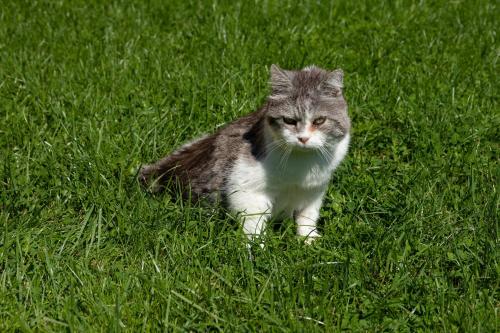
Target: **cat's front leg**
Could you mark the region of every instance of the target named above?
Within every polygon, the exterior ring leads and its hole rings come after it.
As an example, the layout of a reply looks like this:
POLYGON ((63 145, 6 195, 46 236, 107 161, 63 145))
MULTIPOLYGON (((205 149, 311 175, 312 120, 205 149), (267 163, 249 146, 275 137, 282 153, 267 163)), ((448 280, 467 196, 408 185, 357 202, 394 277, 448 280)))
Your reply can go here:
POLYGON ((324 191, 319 192, 313 194, 310 198, 304 207, 299 210, 295 211, 295 221, 297 225, 297 234, 302 237, 306 237, 306 243, 311 244, 315 240, 321 236, 317 229, 317 221, 319 217, 320 208, 321 208, 324 191))
POLYGON ((230 195, 229 200, 230 206, 233 211, 240 213, 244 233, 248 238, 250 240, 254 240, 259 237, 264 233, 267 221, 271 216, 271 208, 272 210, 271 200, 265 195, 247 191, 239 191, 230 195))
POLYGON ((267 220, 269 219, 269 213, 258 213, 250 214, 244 213, 242 216, 243 224, 243 231, 250 241, 251 240, 262 235, 265 229, 267 220))

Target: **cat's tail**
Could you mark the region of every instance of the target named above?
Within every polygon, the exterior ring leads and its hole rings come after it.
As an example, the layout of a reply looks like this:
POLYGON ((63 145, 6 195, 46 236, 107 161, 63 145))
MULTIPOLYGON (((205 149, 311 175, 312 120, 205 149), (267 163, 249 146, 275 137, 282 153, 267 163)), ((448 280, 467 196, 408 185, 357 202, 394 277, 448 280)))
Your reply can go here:
POLYGON ((144 189, 150 192, 158 192, 158 186, 154 184, 154 180, 155 170, 154 165, 145 165, 140 167, 137 178, 138 181, 142 187, 144 189))
POLYGON ((165 188, 168 181, 171 177, 171 171, 173 167, 169 158, 167 157, 161 160, 160 160, 155 163, 147 165, 141 166, 137 178, 142 187, 149 192, 153 193, 157 193, 162 192, 165 188))

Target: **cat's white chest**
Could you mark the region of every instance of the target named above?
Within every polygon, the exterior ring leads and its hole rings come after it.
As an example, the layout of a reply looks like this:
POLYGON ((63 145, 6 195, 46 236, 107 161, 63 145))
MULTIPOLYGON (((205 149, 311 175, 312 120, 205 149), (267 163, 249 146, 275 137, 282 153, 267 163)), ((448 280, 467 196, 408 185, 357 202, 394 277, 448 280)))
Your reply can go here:
POLYGON ((304 156, 300 154, 293 156, 289 156, 286 168, 282 168, 278 165, 274 164, 274 160, 267 161, 266 169, 267 183, 266 191, 273 201, 273 212, 290 216, 294 210, 301 209, 308 200, 308 197, 313 196, 317 193, 321 193, 326 187, 330 178, 332 171, 329 161, 324 159, 319 156, 304 156))
POLYGON ((304 205, 310 197, 323 192, 327 185, 333 171, 344 157, 347 151, 349 138, 345 137, 331 154, 331 159, 320 155, 297 154, 288 156, 287 160, 283 161, 279 155, 271 157, 261 161, 250 161, 244 158, 237 159, 226 184, 226 191, 230 198, 233 208, 252 205, 252 200, 266 201, 268 209, 274 212, 283 212, 290 213, 304 205))
POLYGON ((293 153, 287 156, 277 153, 267 158, 263 163, 269 188, 289 191, 314 189, 325 186, 328 182, 332 173, 337 167, 345 156, 347 152, 349 141, 348 135, 336 145, 333 150, 324 154, 314 153, 293 153), (282 162, 284 158, 286 163, 282 162))
POLYGON ((324 161, 319 155, 307 156, 300 154, 288 156, 288 158, 286 166, 282 167, 276 158, 270 158, 264 162, 268 184, 268 188, 273 189, 304 189, 318 187, 328 182, 332 169, 330 166, 330 161, 324 161))

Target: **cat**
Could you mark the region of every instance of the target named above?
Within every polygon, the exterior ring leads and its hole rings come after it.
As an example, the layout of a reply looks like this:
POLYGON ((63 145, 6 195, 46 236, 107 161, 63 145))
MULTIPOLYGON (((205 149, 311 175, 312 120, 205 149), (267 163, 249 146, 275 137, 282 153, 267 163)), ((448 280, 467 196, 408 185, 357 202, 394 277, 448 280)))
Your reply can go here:
POLYGON ((240 214, 244 233, 251 240, 263 234, 267 221, 272 217, 293 217, 297 225, 297 234, 304 237, 307 244, 320 237, 316 224, 324 196, 332 173, 344 158, 348 150, 351 126, 343 93, 343 73, 341 69, 329 71, 313 66, 298 70, 284 70, 273 64, 270 69, 270 85, 272 90, 263 107, 230 123, 213 134, 186 144, 171 154, 153 164, 142 167, 139 173, 139 181, 153 191, 159 191, 176 183, 181 185, 185 192, 197 198, 219 199, 232 211, 240 214))

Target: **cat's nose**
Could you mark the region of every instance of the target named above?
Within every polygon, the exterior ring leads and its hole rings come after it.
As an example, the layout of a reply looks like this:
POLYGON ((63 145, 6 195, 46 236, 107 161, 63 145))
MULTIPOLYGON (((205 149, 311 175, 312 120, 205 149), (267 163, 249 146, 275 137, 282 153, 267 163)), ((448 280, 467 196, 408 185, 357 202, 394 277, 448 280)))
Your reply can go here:
POLYGON ((309 139, 309 137, 298 137, 298 139, 301 143, 306 144, 306 143, 309 139))

